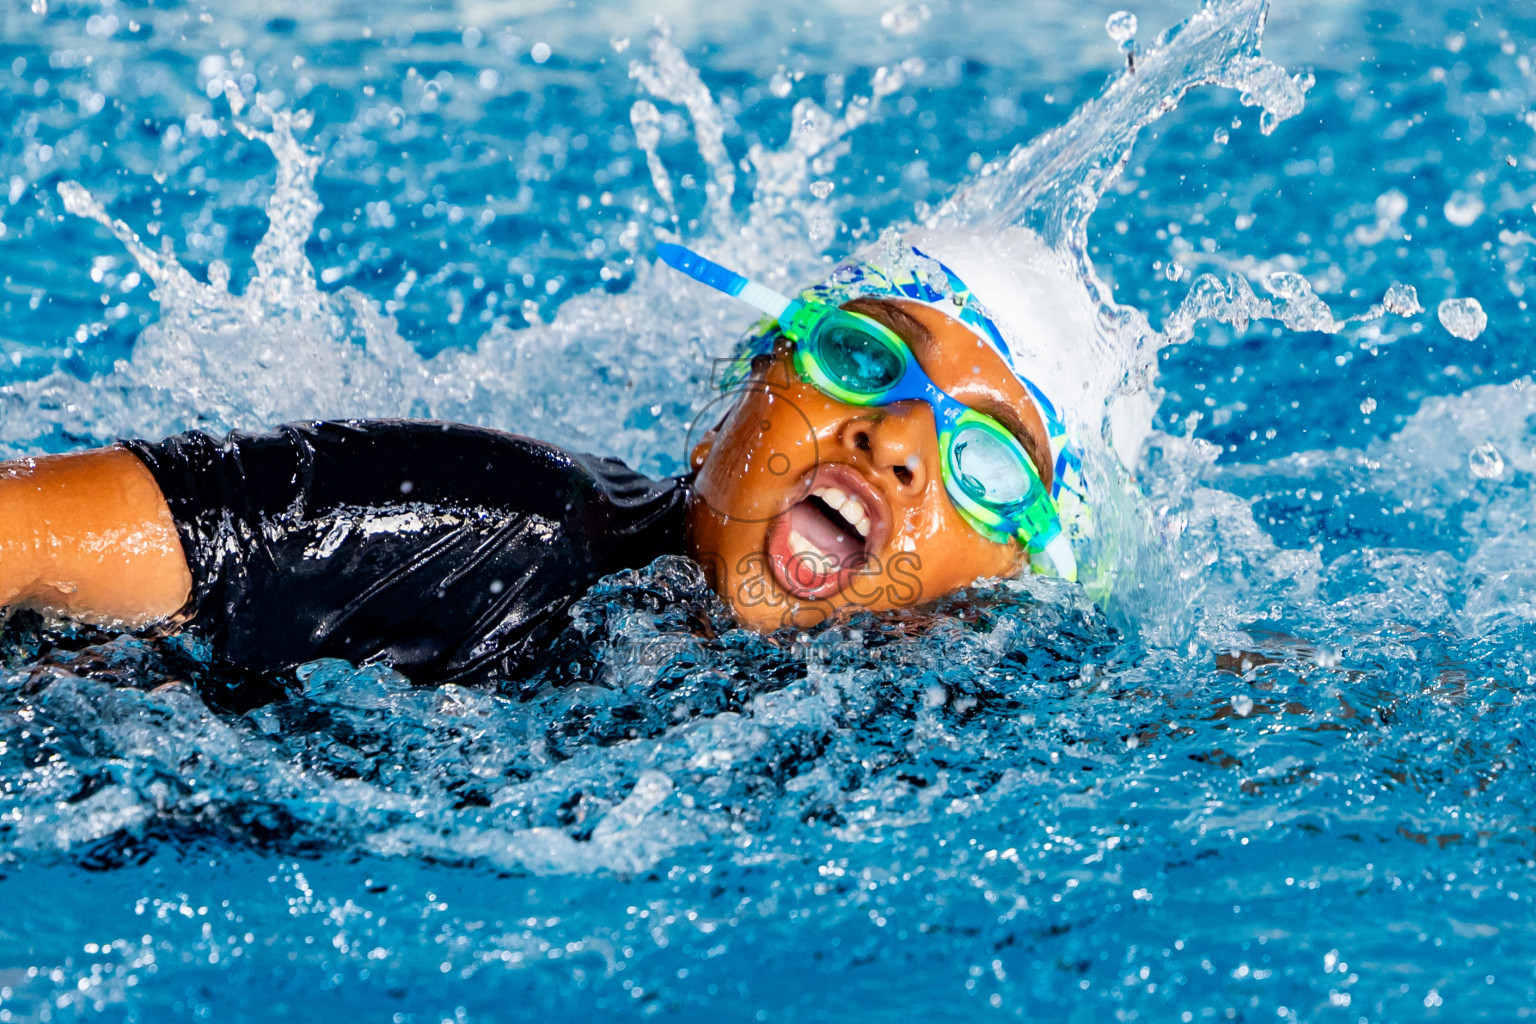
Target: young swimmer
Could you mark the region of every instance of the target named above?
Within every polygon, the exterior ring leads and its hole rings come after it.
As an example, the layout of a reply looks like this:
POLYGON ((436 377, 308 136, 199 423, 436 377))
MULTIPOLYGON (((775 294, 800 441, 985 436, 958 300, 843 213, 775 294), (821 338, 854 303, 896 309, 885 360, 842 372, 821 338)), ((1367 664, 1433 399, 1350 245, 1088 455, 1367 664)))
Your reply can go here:
MULTIPOLYGON (((732 411, 692 452, 692 476, 653 481, 617 463, 492 430, 448 423, 387 420, 307 423, 216 440, 200 432, 0 465, 0 604, 133 629, 187 629, 207 638, 220 659, 246 670, 277 672, 320 657, 386 662, 418 683, 466 682, 524 672, 567 619, 568 606, 597 578, 672 553, 692 555, 742 622, 760 630, 816 624, 848 608, 895 609, 938 597, 978 580, 1033 570, 1075 580, 1078 545, 1090 529, 1080 465, 1068 430, 1031 368, 1060 383, 1059 337, 1009 338, 951 265, 977 258, 962 250, 943 263, 916 247, 844 265, 792 301, 677 246, 660 247, 669 265, 753 304, 770 316, 748 335, 731 382, 738 392, 732 411)), ((1050 276, 1024 282, 975 266, 996 288, 1029 291, 1036 307, 1052 301, 1050 276)))

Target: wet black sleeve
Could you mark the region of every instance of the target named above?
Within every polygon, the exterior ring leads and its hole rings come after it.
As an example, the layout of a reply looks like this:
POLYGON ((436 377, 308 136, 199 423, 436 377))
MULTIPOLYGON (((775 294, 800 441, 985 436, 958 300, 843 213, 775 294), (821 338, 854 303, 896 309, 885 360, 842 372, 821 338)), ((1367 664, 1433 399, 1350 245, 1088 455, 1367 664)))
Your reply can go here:
POLYGON ((182 615, 188 628, 209 638, 218 654, 242 669, 280 671, 316 658, 337 657, 359 663, 383 659, 419 683, 470 681, 518 672, 536 659, 542 642, 565 624, 567 608, 597 577, 683 550, 684 482, 648 479, 614 460, 574 454, 534 440, 483 428, 425 421, 377 420, 288 425, 268 434, 233 434, 222 440, 195 431, 158 442, 122 441, 151 470, 168 502, 192 569, 193 593, 182 615))

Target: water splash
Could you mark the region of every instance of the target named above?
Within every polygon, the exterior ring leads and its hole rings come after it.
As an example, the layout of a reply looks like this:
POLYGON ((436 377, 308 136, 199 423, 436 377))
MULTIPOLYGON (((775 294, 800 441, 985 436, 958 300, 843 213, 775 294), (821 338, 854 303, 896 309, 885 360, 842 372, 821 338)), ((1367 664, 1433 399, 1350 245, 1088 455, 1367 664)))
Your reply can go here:
MULTIPOLYGON (((266 205, 269 227, 254 251, 255 274, 238 295, 229 291, 227 266, 215 262, 206 283, 196 279, 171 255, 151 251, 129 224, 113 218, 80 184, 65 181, 58 189, 68 211, 106 226, 154 283, 161 316, 137 338, 131 359, 89 382, 65 370, 0 390, 0 441, 17 453, 54 434, 103 444, 119 436, 159 436, 185 429, 254 429, 317 416, 426 416, 477 422, 617 455, 656 472, 676 472, 694 405, 705 397, 714 358, 729 350, 736 330, 730 306, 644 264, 627 294, 578 296, 566 303, 558 321, 518 331, 495 325, 472 350, 447 350, 428 360, 418 356, 386 311, 355 289, 323 290, 305 250, 319 207, 313 183, 320 159, 297 140, 310 115, 272 109, 259 97, 255 114, 271 123, 264 130, 236 117, 236 130, 268 147, 276 159, 278 177, 266 205), (678 346, 672 319, 699 325, 696 344, 678 346), (574 365, 538 357, 544 352, 578 348, 590 354, 574 365), (624 347, 591 343, 618 335, 630 339, 624 347), (623 381, 623 401, 615 401, 614 381, 623 381)), ((842 118, 816 118, 808 107, 781 152, 761 144, 749 155, 761 168, 748 221, 732 230, 741 265, 770 279, 806 274, 820 253, 793 220, 827 215, 827 203, 807 190, 813 161, 826 174, 837 162, 836 140, 866 119, 871 101, 854 96, 842 118)), ((661 30, 651 37, 657 66, 637 66, 635 77, 719 127, 713 100, 661 30)), ((729 219, 734 172, 714 164, 717 216, 729 219)), ((660 113, 645 100, 634 115, 643 146, 660 113)), ((667 199, 665 170, 651 149, 658 190, 667 199)), ((413 271, 396 291, 399 299, 415 280, 413 271)))
MULTIPOLYGON (((237 129, 271 148, 280 170, 268 207, 270 226, 255 254, 256 275, 239 296, 230 294, 216 265, 203 285, 167 256, 156 255, 74 185, 63 190, 69 209, 107 224, 156 282, 163 315, 140 338, 131 361, 89 386, 65 374, 7 390, 17 429, 0 432, 15 446, 35 440, 39 405, 72 438, 166 433, 189 426, 259 426, 318 415, 420 415, 473 421, 618 454, 653 470, 674 471, 690 407, 710 376, 710 359, 729 348, 728 306, 641 266, 629 294, 573 298, 555 323, 516 332, 496 327, 471 351, 448 350, 427 361, 416 356, 385 313, 355 291, 321 292, 303 247, 319 210, 312 183, 319 162, 294 137, 308 125, 304 116, 274 112, 257 100, 272 129, 263 132, 236 118, 237 129), (682 348, 652 313, 662 298, 674 319, 705 325, 712 337, 682 348), (576 348, 592 354, 575 366, 534 354, 576 348), (613 332, 632 337, 623 350, 586 343, 613 332), (613 379, 627 380, 632 391, 621 409, 611 401, 613 379)), ((1012 229, 1031 233, 999 258, 1037 262, 1053 251, 1098 309, 1081 362, 1092 370, 1070 413, 1096 437, 1095 420, 1145 416, 1145 404, 1116 399, 1147 387, 1157 347, 1190 335, 1199 317, 1215 317, 1239 325, 1267 316, 1298 330, 1336 331, 1382 311, 1338 319, 1297 274, 1275 273, 1267 282, 1274 300, 1259 300, 1241 277, 1200 276, 1162 334, 1152 331, 1141 311, 1113 303, 1086 254, 1086 221, 1120 171, 1140 130, 1174 107, 1188 88, 1212 82, 1242 90, 1243 100, 1267 111, 1266 131, 1299 109, 1308 80, 1290 76, 1258 55, 1265 4, 1236 0, 1208 6, 1183 26, 1169 32, 1068 121, 977 176, 928 220, 929 226, 1006 239, 1012 229)), ((816 274, 834 215, 830 191, 817 188, 851 149, 850 134, 877 114, 882 98, 902 86, 901 69, 877 68, 869 95, 850 97, 836 117, 806 97, 795 102, 789 137, 779 149, 754 144, 746 157, 756 176, 744 219, 734 212, 735 169, 723 146, 723 114, 660 21, 648 38, 650 61, 632 61, 629 75, 645 93, 687 112, 707 174, 708 225, 725 259, 785 288, 816 274)), ((649 99, 634 102, 629 115, 659 198, 676 222, 678 211, 671 178, 660 156, 663 114, 649 99)), ((1105 546, 1128 564, 1147 561, 1133 551, 1168 540, 1133 503, 1116 512, 1105 546)), ((1124 490, 1123 470, 1094 454, 1105 496, 1124 490)), ((1138 588, 1161 574, 1139 573, 1138 588)), ((1121 456, 1134 462, 1136 441, 1121 456)))
MULTIPOLYGON (((517 697, 447 689, 421 693, 388 672, 322 663, 300 672, 297 696, 229 723, 182 687, 104 692, 64 658, 39 704, 70 734, 95 730, 100 758, 135 757, 155 781, 199 751, 219 753, 169 791, 130 780, 68 815, 34 814, 12 840, 14 850, 70 850, 200 821, 211 806, 235 833, 261 822, 279 844, 329 843, 391 857, 417 857, 547 873, 646 870, 685 847, 728 838, 744 826, 740 816, 820 814, 856 841, 927 820, 942 789, 919 796, 878 768, 851 789, 845 772, 877 733, 890 749, 952 749, 959 741, 949 717, 1003 693, 1031 694, 1081 665, 1132 655, 1075 588, 1027 578, 954 598, 893 634, 869 622, 788 646, 738 631, 690 564, 670 560, 597 587, 578 607, 550 674, 518 683, 517 697), (160 714, 177 721, 180 740, 156 753, 138 753, 140 722, 160 714), (326 753, 306 772, 289 770, 316 734, 300 722, 323 718, 326 753), (735 807, 730 794, 762 786, 764 777, 779 796, 735 807), (1042 639, 1074 648, 1061 662, 1042 639), (261 778, 256 804, 245 795, 251 778, 261 778)), ((106 225, 155 282, 163 316, 141 336, 131 360, 90 384, 62 375, 8 389, 7 439, 22 444, 35 440, 39 415, 77 436, 166 432, 186 426, 258 426, 311 415, 432 415, 524 430, 553 440, 654 459, 688 419, 687 385, 702 390, 711 357, 731 344, 725 305, 641 266, 628 294, 575 297, 553 322, 515 332, 495 327, 474 349, 418 358, 383 311, 355 291, 323 292, 304 249, 318 209, 313 183, 318 161, 297 139, 307 120, 256 103, 269 128, 234 123, 273 152, 279 169, 252 280, 236 295, 223 273, 198 282, 172 256, 154 253, 77 184, 60 189, 70 211, 106 225), (709 324, 712 345, 678 346, 674 323, 709 324), (620 334, 629 341, 619 352, 591 340, 620 334), (580 366, 548 354, 581 350, 580 366), (613 380, 625 381, 623 405, 613 403, 613 380)), ((1136 132, 1199 81, 1245 83, 1279 110, 1303 88, 1257 58, 1257 8, 1238 3, 1163 40, 1062 129, 984 174, 936 215, 939 225, 1007 234, 966 218, 985 190, 1001 187, 1057 208, 1057 233, 1032 220, 1052 246, 1080 245, 1085 218, 1124 160, 1136 132), (1252 44, 1238 60, 1220 47, 1252 44)), ((746 156, 757 174, 745 218, 734 212, 735 173, 720 146, 721 112, 662 25, 649 38, 651 62, 631 65, 631 77, 654 98, 686 109, 710 177, 710 228, 740 265, 770 280, 800 280, 819 272, 821 249, 803 228, 829 211, 830 192, 817 190, 904 73, 888 68, 835 116, 808 98, 795 102, 788 140, 778 149, 759 143, 746 156)), ((1316 591, 1316 556, 1272 550, 1254 559, 1239 499, 1208 490, 1185 531, 1211 559, 1229 619, 1245 597, 1279 585, 1316 591)), ((640 99, 630 117, 663 203, 676 199, 659 153, 662 111, 640 99)), ((1319 317, 1304 281, 1275 278, 1276 315, 1319 317)), ((1127 522, 1146 520, 1148 510, 1130 490, 1104 504, 1127 522)), ((113 651, 141 682, 156 678, 139 647, 113 651)), ((1096 287, 1081 249, 1059 272, 1096 287)), ((60 772, 55 785, 66 788, 94 769, 89 759, 60 772)), ((1151 569, 1155 552, 1123 538, 1125 557, 1151 569)), ((1089 452, 1089 464, 1108 480, 1107 453, 1089 452)), ((1018 740, 986 745, 1005 759, 1018 740)), ((1033 242, 1028 258, 1055 258, 1033 242)))
POLYGON ((654 104, 645 100, 636 100, 630 108, 630 121, 635 133, 636 143, 645 154, 653 186, 659 197, 671 212, 673 221, 677 219, 674 194, 670 176, 657 151, 660 143, 662 118, 654 104))
MULTIPOLYGON (((1339 330, 1342 325, 1302 282, 1279 308, 1258 301, 1244 280, 1196 279, 1189 298, 1159 334, 1139 309, 1117 303, 1095 270, 1088 251, 1087 224, 1105 192, 1122 173, 1140 132, 1175 108, 1190 88, 1213 84, 1238 91, 1242 104, 1261 108, 1260 130, 1266 135, 1301 110, 1313 78, 1306 74, 1291 75, 1261 55, 1260 44, 1268 7, 1266 0, 1207 1, 1198 14, 1168 31, 1113 78, 1100 95, 1080 106, 1064 125, 1042 134, 962 187, 927 220, 930 226, 948 225, 992 235, 1012 226, 1029 230, 1076 272, 1098 310, 1098 326, 1081 359, 1096 370, 1081 400, 1087 423, 1109 416, 1114 395, 1148 390, 1155 371, 1156 352, 1172 339, 1186 337, 1199 317, 1230 315, 1240 324, 1255 316, 1276 316, 1299 329, 1339 330)), ((1131 23, 1111 17, 1110 33, 1127 33, 1131 23)))
POLYGON ((1339 334, 1352 325, 1377 320, 1388 314, 1409 317, 1422 311, 1412 286, 1393 284, 1380 301, 1360 313, 1341 318, 1314 292, 1310 283, 1300 275, 1286 270, 1268 274, 1263 284, 1275 299, 1261 299, 1254 292, 1246 277, 1236 272, 1229 272, 1224 280, 1212 274, 1199 274, 1179 305, 1165 320, 1161 343, 1168 344, 1189 340, 1194 334, 1201 319, 1227 323, 1241 334, 1255 320, 1273 320, 1292 330, 1339 334))
POLYGON ((1120 72, 1101 93, 1078 108, 1067 123, 1033 140, 962 188, 935 213, 933 220, 987 231, 1014 224, 1032 229, 1049 245, 1065 252, 1086 253, 1086 225, 1102 194, 1122 171, 1140 131, 1176 107, 1183 95, 1196 86, 1214 84, 1239 91, 1243 104, 1261 108, 1261 131, 1268 135, 1284 120, 1300 112, 1312 79, 1305 75, 1291 75, 1260 55, 1260 42, 1269 4, 1261 0, 1208 1, 1198 14, 1163 34, 1138 60, 1135 67, 1120 72))
MULTIPOLYGON (((290 680, 292 699, 230 707, 196 651, 172 643, 11 631, 0 683, 0 835, 14 939, 7 1008, 30 1017, 196 1013, 265 1020, 296 990, 306 1012, 433 1011, 438 1019, 496 1019, 621 1006, 689 1014, 939 1018, 1014 1011, 1055 1018, 1217 1019, 1252 1006, 1379 1017, 1440 1013, 1515 1018, 1530 1001, 1522 952, 1531 895, 1528 724, 1536 595, 1529 513, 1536 470, 1536 390, 1523 381, 1427 401, 1363 450, 1304 451, 1254 466, 1195 436, 1153 436, 1142 494, 1111 494, 1180 556, 1154 566, 1155 546, 1127 551, 1178 582, 1145 601, 1190 607, 1194 628, 1158 644, 1111 629, 1074 589, 1035 579, 988 586, 900 620, 859 619, 813 635, 764 638, 737 632, 689 565, 672 560, 601 584, 586 596, 549 672, 499 692, 413 690, 387 672, 321 663, 290 680), (738 994, 767 964, 802 983, 738 994)), ((186 280, 120 228, 123 244, 160 267, 162 314, 126 365, 95 379, 8 394, 4 436, 19 448, 62 428, 72 444, 174 421, 220 426, 376 406, 472 416, 608 451, 651 452, 668 443, 679 388, 729 345, 740 316, 639 266, 629 294, 573 299, 550 325, 490 332, 474 350, 419 360, 377 308, 353 293, 314 291, 301 248, 278 246, 291 308, 221 279, 186 280), (266 369, 259 356, 313 345, 316 362, 266 369)), ((720 246, 741 246, 741 266, 803 282, 824 266, 808 234, 820 183, 849 140, 827 105, 797 112, 794 145, 761 150, 750 208, 738 202, 720 246)), ((1350 324, 1279 261, 1221 268, 1192 286, 1231 315, 1326 327, 1350 324)), ((1368 182, 1359 243, 1401 238, 1406 196, 1368 182)), ((1419 313, 1417 293, 1394 285, 1381 304, 1400 316, 1419 313)), ((63 198, 94 219, 114 220, 78 190, 63 198)), ((660 224, 636 206, 636 246, 660 224)), ((1104 336, 1135 341, 1111 309, 1104 336)))
MULTIPOLYGON (((704 84, 697 70, 688 63, 681 50, 672 42, 670 26, 659 18, 647 38, 651 62, 631 61, 630 76, 655 97, 685 106, 692 121, 696 147, 710 174, 705 187, 714 226, 722 234, 731 217, 731 202, 735 189, 735 167, 723 143, 724 131, 723 118, 711 94, 704 84)), ((652 162, 653 177, 660 163, 652 162)))

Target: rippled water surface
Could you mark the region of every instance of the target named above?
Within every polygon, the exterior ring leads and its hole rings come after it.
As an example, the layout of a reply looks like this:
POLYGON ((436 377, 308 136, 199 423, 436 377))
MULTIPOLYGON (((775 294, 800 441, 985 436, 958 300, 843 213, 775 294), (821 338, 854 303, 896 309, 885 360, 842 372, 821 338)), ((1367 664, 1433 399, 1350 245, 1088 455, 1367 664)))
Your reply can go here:
POLYGON ((1523 2, 1462 6, 1278 0, 1268 15, 1252 0, 1131 7, 1075 3, 634 5, 30 2, 0 8, 0 277, 0 444, 9 455, 335 414, 437 416, 491 424, 672 472, 744 315, 654 268, 657 235, 674 233, 788 288, 890 228, 924 223, 985 238, 1028 227, 1096 302, 1094 400, 1150 386, 1161 404, 1132 489, 1106 472, 1105 554, 1122 568, 1106 609, 1053 580, 998 582, 909 614, 766 638, 740 631, 683 558, 603 581, 579 604, 550 671, 491 690, 414 689, 388 671, 321 662, 280 681, 223 678, 192 643, 54 630, 17 616, 0 640, 0 1020, 502 1021, 646 1016, 682 1020, 1513 1020, 1536 1004, 1531 708, 1536 657, 1536 394, 1528 375, 1536 157, 1536 12, 1523 2))

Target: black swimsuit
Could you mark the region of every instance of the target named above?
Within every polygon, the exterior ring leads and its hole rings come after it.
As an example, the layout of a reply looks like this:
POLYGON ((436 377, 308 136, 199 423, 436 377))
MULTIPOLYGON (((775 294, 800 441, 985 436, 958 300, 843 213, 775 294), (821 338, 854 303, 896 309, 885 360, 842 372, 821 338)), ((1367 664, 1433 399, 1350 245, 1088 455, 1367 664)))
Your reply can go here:
POLYGON ((570 453, 531 439, 483 428, 426 421, 380 420, 298 423, 267 434, 232 434, 221 441, 196 431, 157 442, 123 441, 151 470, 170 506, 193 577, 192 593, 180 619, 231 664, 259 672, 280 671, 317 658, 336 657, 359 663, 383 660, 418 683, 462 682, 515 674, 537 660, 542 644, 565 624, 569 605, 600 575, 646 565, 661 554, 682 553, 685 480, 651 480, 614 460, 570 453))

